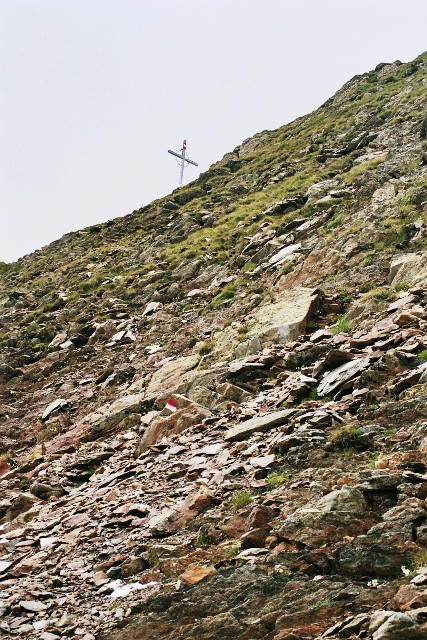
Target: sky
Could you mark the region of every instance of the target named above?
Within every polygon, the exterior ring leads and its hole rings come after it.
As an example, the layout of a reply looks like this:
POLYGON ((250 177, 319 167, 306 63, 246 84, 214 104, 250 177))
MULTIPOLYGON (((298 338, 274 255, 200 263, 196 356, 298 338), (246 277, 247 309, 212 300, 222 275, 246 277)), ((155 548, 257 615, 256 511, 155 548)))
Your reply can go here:
POLYGON ((379 62, 410 61, 426 49, 427 1, 421 0, 179 0, 0 0, 0 261, 11 262, 72 231, 132 212, 178 187, 179 167, 167 149, 179 150, 185 137, 189 156, 200 165, 186 168, 183 182, 188 183, 249 136, 265 129, 274 129, 318 107, 354 75, 373 69, 379 62))

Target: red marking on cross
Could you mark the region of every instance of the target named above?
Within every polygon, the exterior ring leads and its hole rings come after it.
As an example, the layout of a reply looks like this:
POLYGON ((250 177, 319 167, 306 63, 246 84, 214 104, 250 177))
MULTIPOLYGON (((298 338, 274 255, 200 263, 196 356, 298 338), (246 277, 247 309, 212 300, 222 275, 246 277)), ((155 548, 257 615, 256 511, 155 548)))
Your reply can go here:
POLYGON ((187 141, 185 140, 183 141, 183 145, 182 149, 184 150, 186 149, 187 141))

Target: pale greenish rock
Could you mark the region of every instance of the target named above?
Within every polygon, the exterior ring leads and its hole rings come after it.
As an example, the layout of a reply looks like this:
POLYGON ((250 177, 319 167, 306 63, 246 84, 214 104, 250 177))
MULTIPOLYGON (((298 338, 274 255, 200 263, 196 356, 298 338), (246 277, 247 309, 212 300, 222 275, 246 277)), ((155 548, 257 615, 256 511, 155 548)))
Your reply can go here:
POLYGON ((198 355, 189 356, 175 359, 166 363, 157 371, 153 374, 147 388, 147 396, 159 395, 179 385, 182 381, 184 374, 196 367, 200 359, 198 355))
POLYGON ((390 273, 389 277, 391 286, 394 286, 398 283, 405 283, 412 286, 419 285, 427 282, 427 253, 423 252, 424 253, 411 253, 400 256, 392 261, 390 265, 390 273))
POLYGON ((276 343, 283 343, 298 338, 305 330, 307 321, 315 307, 317 300, 317 296, 312 289, 298 287, 281 294, 280 300, 264 306, 257 310, 252 319, 248 319, 248 339, 236 347, 235 357, 241 357, 258 352, 264 347, 276 343))

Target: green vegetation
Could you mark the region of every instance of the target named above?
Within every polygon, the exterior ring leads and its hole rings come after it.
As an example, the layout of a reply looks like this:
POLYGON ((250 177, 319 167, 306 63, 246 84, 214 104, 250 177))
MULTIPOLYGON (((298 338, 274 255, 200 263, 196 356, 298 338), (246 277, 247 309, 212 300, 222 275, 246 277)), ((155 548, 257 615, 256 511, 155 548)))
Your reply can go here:
POLYGON ((239 554, 240 548, 238 545, 231 545, 225 548, 224 554, 226 558, 230 559, 239 554))
POLYGON ((314 605, 314 611, 317 611, 329 605, 332 601, 333 600, 329 598, 325 598, 314 605))
POLYGON ((332 432, 330 437, 330 441, 334 448, 344 450, 351 449, 358 444, 360 436, 362 435, 361 429, 355 426, 344 426, 337 429, 332 432))
POLYGON ((197 351, 200 356, 204 356, 209 354, 211 353, 213 348, 213 344, 212 341, 205 341, 198 347, 197 351))
POLYGON ((299 399, 298 403, 301 404, 305 402, 315 401, 318 400, 318 394, 317 387, 312 387, 308 393, 299 399))
POLYGON ((352 327, 351 322, 344 318, 340 318, 332 328, 332 331, 333 335, 337 335, 341 333, 345 333, 349 331, 352 327))
POLYGON ((272 472, 266 476, 266 481, 269 489, 275 489, 281 487, 289 481, 289 474, 285 472, 272 472))
POLYGON ((147 554, 148 552, 148 558, 150 565, 150 566, 154 566, 159 563, 160 557, 158 553, 155 549, 151 548, 149 548, 147 554))
POLYGON ((418 355, 419 360, 426 362, 427 360, 427 349, 423 349, 418 355))
MULTIPOLYGON (((389 257, 398 249, 405 248, 411 239, 411 251, 426 248, 426 238, 421 235, 414 243, 414 222, 422 216, 422 203, 426 201, 425 186, 416 173, 420 159, 411 157, 401 171, 408 173, 408 181, 403 185, 390 208, 371 231, 365 220, 351 218, 356 206, 361 209, 374 189, 381 185, 388 160, 387 154, 364 160, 373 149, 355 150, 322 163, 318 157, 324 149, 342 147, 362 130, 378 131, 382 126, 422 120, 423 112, 425 61, 424 54, 417 61, 399 66, 394 73, 384 77, 374 71, 358 76, 345 86, 345 101, 340 93, 316 111, 274 131, 261 133, 256 151, 212 166, 195 181, 127 216, 72 233, 16 264, 0 263, 0 278, 4 291, 15 290, 23 297, 23 313, 11 330, 1 328, 0 346, 20 344, 31 360, 45 355, 49 336, 84 313, 90 313, 94 322, 106 320, 122 303, 137 310, 151 291, 165 292, 168 286, 185 278, 177 276, 178 270, 197 260, 203 261, 203 269, 220 264, 231 274, 240 273, 240 278, 228 284, 211 300, 192 300, 179 308, 179 313, 207 313, 240 304, 244 314, 261 304, 270 289, 269 274, 261 274, 260 292, 254 290, 254 278, 248 275, 259 263, 249 255, 245 258, 240 253, 250 237, 272 231, 278 235, 289 233, 289 223, 325 213, 325 223, 315 231, 321 242, 333 247, 338 239, 358 235, 364 245, 360 260, 363 265, 376 264, 380 251, 389 257), (361 185, 358 202, 346 195, 317 204, 309 202, 285 213, 264 213, 270 206, 289 197, 304 194, 313 183, 335 177, 342 183, 361 185), (40 326, 27 331, 25 316, 40 326), (62 288, 67 300, 57 295, 62 288)), ((275 271, 273 283, 292 274, 297 263, 283 265, 275 271)), ((391 300, 392 291, 379 286, 372 298, 391 300)), ((338 290, 338 299, 344 305, 352 299, 351 292, 338 290)), ((334 333, 348 331, 350 327, 339 321, 333 329, 334 333)), ((394 286, 396 292, 407 290, 407 282, 394 286)), ((420 151, 427 149, 427 140, 421 140, 420 151)), ((203 346, 201 355, 208 355, 209 345, 203 346)))
POLYGON ((380 456, 376 455, 372 457, 368 460, 369 468, 374 469, 375 469, 375 465, 379 457, 380 456))
POLYGON ((409 291, 407 290, 411 287, 410 286, 408 282, 401 281, 403 282, 399 282, 394 285, 394 289, 396 292, 405 291, 409 291))
POLYGON ((372 298, 378 300, 392 301, 396 299, 395 291, 387 287, 377 287, 379 288, 374 288, 366 293, 362 298, 362 300, 366 300, 372 298))
POLYGON ((239 286, 238 282, 234 280, 234 282, 227 286, 223 288, 221 292, 216 296, 212 299, 211 304, 212 308, 217 308, 225 304, 231 300, 235 296, 239 286))
POLYGON ((346 288, 342 288, 337 291, 337 292, 336 296, 337 300, 344 304, 351 302, 352 298, 352 296, 350 292, 346 288))
POLYGON ((414 569, 418 569, 423 567, 427 567, 427 550, 423 549, 413 557, 412 562, 412 568, 414 569))
POLYGON ((369 171, 374 169, 385 161, 386 157, 385 154, 376 158, 364 162, 352 167, 350 170, 343 174, 342 178, 348 183, 353 183, 357 181, 357 179, 365 175, 369 171))
POLYGON ((208 535, 202 531, 200 531, 197 536, 194 542, 194 546, 196 547, 200 547, 201 548, 209 546, 211 542, 208 535))
POLYGON ((384 435, 386 436, 390 436, 395 435, 395 434, 397 431, 397 429, 395 428, 390 428, 386 430, 385 429, 384 435))
POLYGON ((249 505, 253 501, 253 497, 250 493, 246 492, 241 492, 232 497, 229 504, 233 511, 238 511, 243 508, 249 505))

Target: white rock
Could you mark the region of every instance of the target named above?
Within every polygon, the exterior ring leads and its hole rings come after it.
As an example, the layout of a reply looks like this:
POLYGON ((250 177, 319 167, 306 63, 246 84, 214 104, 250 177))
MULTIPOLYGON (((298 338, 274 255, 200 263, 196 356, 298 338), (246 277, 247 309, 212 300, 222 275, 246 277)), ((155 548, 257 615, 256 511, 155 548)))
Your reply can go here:
POLYGON ((44 411, 41 417, 42 420, 46 420, 49 416, 52 413, 56 410, 61 408, 67 405, 68 401, 64 399, 58 398, 48 405, 44 411))
POLYGON ((268 264, 271 265, 278 265, 282 264, 285 260, 290 259, 292 255, 296 253, 301 247, 301 243, 296 243, 298 244, 293 244, 283 248, 277 253, 270 257, 268 264))
POLYGON ((19 602, 20 607, 28 611, 33 612, 39 612, 44 610, 47 609, 47 605, 39 601, 33 600, 24 600, 19 602))
POLYGON ((154 313, 155 312, 160 308, 162 307, 162 303, 154 301, 149 303, 148 303, 142 315, 144 317, 154 313))

